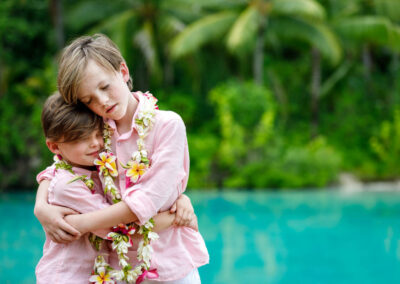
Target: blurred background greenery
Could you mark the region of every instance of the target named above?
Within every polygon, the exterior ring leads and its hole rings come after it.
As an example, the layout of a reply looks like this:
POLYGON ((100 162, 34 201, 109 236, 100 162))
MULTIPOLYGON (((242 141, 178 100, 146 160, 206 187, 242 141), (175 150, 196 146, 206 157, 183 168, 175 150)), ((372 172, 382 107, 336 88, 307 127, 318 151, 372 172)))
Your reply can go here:
POLYGON ((77 36, 99 32, 107 34, 120 48, 130 68, 135 90, 150 91, 159 99, 160 108, 177 111, 186 122, 191 158, 191 171, 189 185, 190 189, 225 188, 319 188, 335 184, 341 171, 350 173, 364 181, 397 179, 400 174, 400 0, 202 0, 173 0, 163 1, 115 0, 111 1, 89 0, 1 0, 0 8, 0 190, 36 188, 35 175, 53 160, 45 145, 40 123, 41 108, 46 97, 56 90, 57 57, 61 48, 77 36))

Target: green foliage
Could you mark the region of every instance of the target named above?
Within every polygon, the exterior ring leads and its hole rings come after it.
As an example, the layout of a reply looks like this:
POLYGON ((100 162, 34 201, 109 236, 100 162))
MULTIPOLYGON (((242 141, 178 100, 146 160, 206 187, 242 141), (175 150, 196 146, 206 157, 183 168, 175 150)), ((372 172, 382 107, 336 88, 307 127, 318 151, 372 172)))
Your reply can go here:
POLYGON ((254 156, 254 159, 245 166, 241 167, 237 175, 230 177, 226 182, 227 187, 273 188, 294 188, 317 187, 323 187, 328 185, 335 181, 340 168, 341 159, 339 154, 331 147, 326 142, 325 138, 319 137, 307 144, 302 146, 294 146, 286 142, 287 145, 277 144, 275 149, 266 149, 262 155, 254 156))
POLYGON ((217 164, 226 175, 220 182, 225 187, 253 188, 300 187, 314 186, 319 187, 325 186, 336 179, 341 160, 340 155, 321 137, 313 140, 305 145, 294 145, 293 141, 285 139, 275 126, 276 105, 270 91, 264 87, 258 86, 250 82, 243 83, 232 81, 215 88, 210 93, 210 97, 217 109, 217 114, 220 124, 220 133, 221 137, 217 155, 217 164))
POLYGON ((370 142, 371 148, 378 158, 380 162, 380 170, 379 174, 385 178, 392 178, 397 177, 400 173, 400 108, 398 107, 394 110, 393 121, 382 121, 379 131, 375 136, 371 137, 370 142))
MULTIPOLYGON (((320 187, 333 183, 338 171, 350 171, 365 180, 399 177, 400 111, 396 109, 400 102, 400 35, 398 1, 392 0, 328 0, 216 1, 172 0, 168 1, 92 0, 84 1, 62 1, 65 38, 67 42, 79 35, 103 31, 116 42, 129 66, 136 90, 151 91, 159 100, 160 109, 177 111, 186 123, 191 159, 191 171, 189 182, 190 188, 229 187, 263 188, 320 187), (311 138, 310 83, 313 72, 310 51, 315 46, 321 53, 321 88, 318 98, 318 136, 311 138), (261 79, 265 84, 256 85, 250 81, 254 77, 254 69, 260 61, 263 65, 261 79)), ((0 188, 35 187, 34 175, 51 161, 51 154, 46 148, 40 125, 42 103, 56 88, 56 49, 54 11, 46 0, 2 0, 0 4, 0 150, 0 188)))

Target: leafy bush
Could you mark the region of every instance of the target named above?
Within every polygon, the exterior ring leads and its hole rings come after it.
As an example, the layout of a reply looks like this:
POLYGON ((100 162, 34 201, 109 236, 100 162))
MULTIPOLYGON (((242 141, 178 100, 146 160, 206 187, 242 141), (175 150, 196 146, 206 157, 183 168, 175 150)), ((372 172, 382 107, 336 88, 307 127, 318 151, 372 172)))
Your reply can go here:
POLYGON ((277 130, 274 121, 276 109, 272 95, 268 89, 249 82, 243 83, 231 81, 220 86, 211 91, 210 96, 217 109, 218 118, 220 123, 220 141, 217 156, 217 164, 222 175, 220 183, 223 187, 248 188, 316 187, 322 187, 334 181, 339 170, 341 159, 339 154, 329 145, 323 137, 316 138, 305 145, 297 145, 291 140, 285 140, 283 135, 277 130))
POLYGON ((380 163, 378 167, 381 170, 377 173, 383 178, 393 178, 400 175, 400 108, 396 108, 394 112, 393 121, 384 121, 381 125, 378 133, 374 136, 370 138, 370 144, 373 151, 376 155, 380 163))

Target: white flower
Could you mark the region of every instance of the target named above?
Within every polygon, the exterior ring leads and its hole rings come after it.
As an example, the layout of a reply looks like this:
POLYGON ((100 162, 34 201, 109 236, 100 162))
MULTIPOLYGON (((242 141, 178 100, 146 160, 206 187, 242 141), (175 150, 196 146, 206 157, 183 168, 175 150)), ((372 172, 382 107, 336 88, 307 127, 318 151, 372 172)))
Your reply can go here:
POLYGON ((148 238, 151 240, 157 240, 159 237, 160 236, 156 233, 151 231, 148 233, 148 238))
POLYGON ((135 267, 134 270, 137 275, 141 275, 142 271, 142 265, 139 265, 135 267))
POLYGON ((144 224, 145 228, 149 229, 153 228, 153 223, 149 221, 144 224))
POLYGON ((138 245, 138 249, 137 253, 138 257, 142 254, 142 250, 143 250, 144 243, 143 239, 141 240, 140 241, 138 245))
POLYGON ((123 258, 120 258, 119 261, 119 265, 122 267, 128 266, 128 262, 123 258))
POLYGON ((122 281, 125 275, 123 270, 114 270, 110 271, 110 276, 114 278, 119 281, 122 281))
POLYGON ((132 155, 132 158, 135 162, 140 163, 141 161, 141 153, 139 151, 135 151, 132 155))
POLYGON ((137 143, 138 149, 142 149, 145 148, 145 143, 143 139, 141 138, 140 137, 137 141, 137 143))
POLYGON ((95 267, 103 267, 108 265, 105 261, 104 257, 101 255, 99 255, 95 260, 95 267))
POLYGON ((150 267, 150 262, 151 256, 153 252, 153 247, 152 249, 151 245, 144 245, 146 246, 139 247, 138 250, 138 257, 137 255, 138 260, 143 260, 147 267, 150 267))
POLYGON ((145 150, 141 150, 140 153, 142 157, 147 157, 147 151, 145 150))
POLYGON ((135 282, 137 279, 138 275, 139 274, 135 272, 137 271, 131 270, 127 272, 127 282, 130 283, 135 282))
POLYGON ((127 242, 121 241, 117 246, 117 252, 120 253, 126 254, 128 251, 128 249, 131 245, 127 242))
POLYGON ((137 128, 136 126, 139 136, 144 136, 145 134, 145 130, 142 125, 137 125, 137 128))

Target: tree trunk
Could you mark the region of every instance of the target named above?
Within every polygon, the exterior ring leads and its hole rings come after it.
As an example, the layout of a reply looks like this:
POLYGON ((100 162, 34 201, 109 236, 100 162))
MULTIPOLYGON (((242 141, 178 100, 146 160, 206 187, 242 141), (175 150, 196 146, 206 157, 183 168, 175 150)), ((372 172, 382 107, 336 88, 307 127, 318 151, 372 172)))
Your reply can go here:
POLYGON ((164 81, 164 85, 167 87, 169 87, 173 85, 174 77, 174 71, 172 61, 170 58, 167 48, 166 50, 165 48, 164 52, 165 64, 164 62, 163 69, 164 81))
POLYGON ((371 80, 372 62, 372 58, 369 46, 368 44, 364 44, 363 47, 362 55, 363 65, 364 81, 365 89, 367 95, 371 94, 371 80))
POLYGON ((267 76, 269 80, 273 90, 274 95, 275 95, 278 102, 279 102, 281 111, 282 111, 282 115, 283 123, 285 123, 288 117, 288 101, 285 89, 284 88, 281 81, 274 71, 270 68, 268 68, 267 71, 267 76))
POLYGON ((253 70, 254 80, 256 84, 261 85, 263 84, 263 80, 264 50, 264 35, 266 24, 266 18, 261 16, 259 26, 257 33, 256 42, 254 53, 253 62, 253 70))
POLYGON ((64 32, 63 13, 62 0, 51 0, 50 3, 50 10, 53 24, 55 31, 56 37, 56 41, 58 49, 62 49, 64 47, 65 41, 64 32))
POLYGON ((392 56, 391 68, 390 68, 393 85, 391 93, 391 96, 389 105, 392 105, 399 104, 399 98, 397 93, 399 92, 399 83, 397 79, 398 78, 399 62, 399 53, 395 51, 393 51, 392 56))
POLYGON ((312 61, 312 67, 311 90, 311 135, 314 139, 318 134, 319 118, 319 100, 321 88, 321 56, 320 52, 317 48, 313 47, 311 51, 312 61))

